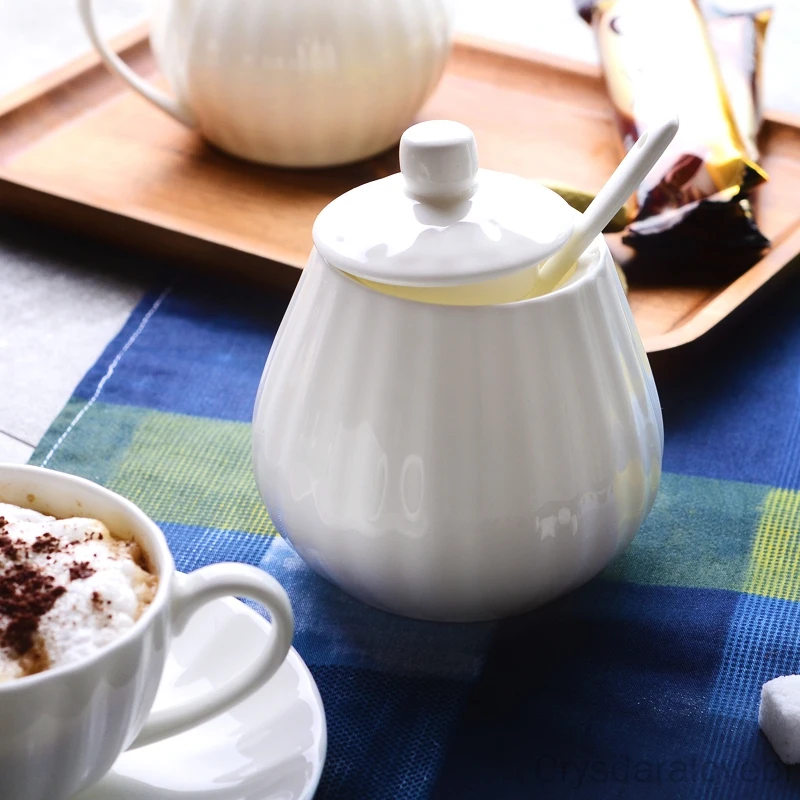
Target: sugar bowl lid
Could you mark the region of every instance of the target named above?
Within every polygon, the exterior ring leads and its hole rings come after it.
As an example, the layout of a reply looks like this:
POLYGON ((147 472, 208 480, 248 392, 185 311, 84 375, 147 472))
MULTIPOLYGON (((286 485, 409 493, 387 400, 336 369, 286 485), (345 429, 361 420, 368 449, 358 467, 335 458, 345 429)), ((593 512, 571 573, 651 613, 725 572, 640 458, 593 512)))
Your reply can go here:
POLYGON ((331 202, 319 215, 313 227, 314 242, 318 251, 330 264, 353 276, 385 284, 415 287, 441 287, 463 285, 502 277, 542 262, 562 247, 572 233, 575 213, 563 199, 545 187, 515 175, 478 168, 476 140, 470 128, 453 121, 430 121, 417 124, 405 131, 400 143, 400 173, 355 188, 331 202))

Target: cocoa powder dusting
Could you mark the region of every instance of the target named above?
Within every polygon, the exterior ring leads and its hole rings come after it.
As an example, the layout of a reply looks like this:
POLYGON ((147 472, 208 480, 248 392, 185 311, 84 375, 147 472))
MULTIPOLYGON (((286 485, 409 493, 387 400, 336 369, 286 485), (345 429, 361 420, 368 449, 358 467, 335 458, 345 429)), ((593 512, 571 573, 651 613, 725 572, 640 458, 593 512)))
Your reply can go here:
POLYGON ((96 612, 100 612, 103 608, 103 599, 97 590, 92 592, 91 599, 92 605, 96 612))
POLYGON ((3 533, 4 534, 0 534, 0 552, 10 561, 18 561, 19 557, 19 553, 15 544, 9 536, 3 533))
POLYGON ((31 547, 34 553, 40 553, 51 554, 59 551, 61 547, 61 544, 58 538, 49 533, 44 533, 37 537, 31 547))
POLYGON ((2 636, 3 645, 15 651, 19 655, 23 655, 30 651, 33 647, 34 641, 38 628, 38 618, 32 615, 28 616, 21 616, 11 621, 6 628, 2 636))
POLYGON ((55 603, 66 591, 65 587, 56 585, 54 578, 29 565, 16 563, 10 566, 0 577, 0 613, 10 621, 0 636, 0 645, 14 651, 17 655, 22 656, 29 652, 34 646, 40 618, 51 610, 55 603))
POLYGON ((89 562, 74 562, 69 568, 69 573, 71 581, 87 578, 94 574, 96 570, 90 566, 89 562))

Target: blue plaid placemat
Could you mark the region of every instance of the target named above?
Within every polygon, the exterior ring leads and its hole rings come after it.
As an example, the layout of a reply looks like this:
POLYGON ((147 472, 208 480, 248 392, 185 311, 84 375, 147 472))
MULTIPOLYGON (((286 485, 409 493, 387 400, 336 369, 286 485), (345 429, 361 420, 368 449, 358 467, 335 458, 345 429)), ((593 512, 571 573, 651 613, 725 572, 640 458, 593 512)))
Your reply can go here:
POLYGON ((255 293, 186 277, 146 297, 85 379, 33 455, 32 463, 87 476, 129 497, 161 524, 182 571, 225 559, 257 564, 280 580, 290 593, 298 620, 295 644, 318 683, 329 721, 329 753, 318 797, 351 800, 431 798, 779 798, 800 796, 800 775, 779 763, 756 725, 760 685, 773 676, 800 671, 800 290, 796 283, 762 314, 752 317, 693 375, 660 385, 666 428, 665 475, 655 508, 631 547, 596 580, 557 602, 523 617, 493 624, 445 625, 409 621, 365 607, 314 575, 276 533, 256 493, 250 469, 249 421, 260 375, 288 297, 255 293))

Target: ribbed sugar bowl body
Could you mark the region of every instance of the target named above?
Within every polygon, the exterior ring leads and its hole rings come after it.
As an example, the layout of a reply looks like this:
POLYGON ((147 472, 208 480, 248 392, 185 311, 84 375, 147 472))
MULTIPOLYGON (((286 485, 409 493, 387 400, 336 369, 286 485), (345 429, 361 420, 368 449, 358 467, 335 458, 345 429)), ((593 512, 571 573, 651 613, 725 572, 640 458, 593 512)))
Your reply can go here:
MULTIPOLYGON (((254 414, 253 452, 256 481, 275 525, 312 568, 353 595, 373 605, 405 615, 435 620, 474 620, 496 618, 530 609, 593 577, 630 542, 652 506, 660 478, 664 431, 654 381, 611 257, 601 236, 583 256, 567 284, 544 296, 487 304, 477 302, 481 285, 518 292, 506 271, 477 273, 479 238, 472 239, 465 269, 483 283, 449 284, 457 297, 467 284, 473 292, 448 303, 437 268, 404 263, 399 245, 388 244, 354 275, 344 252, 331 252, 325 222, 340 222, 323 214, 314 235, 318 242, 289 307, 265 367, 254 414), (404 284, 379 283, 381 257, 404 284), (426 301, 427 280, 435 281, 437 302, 426 301), (417 270, 417 284, 410 287, 408 268, 417 270)), ((571 216, 552 196, 540 210, 555 229, 571 216)), ((533 265, 564 242, 557 232, 530 252, 533 265)), ((483 219, 489 241, 508 237, 509 220, 500 213, 495 230, 483 219)), ((436 225, 428 237, 445 236, 451 246, 460 235, 436 225)), ((492 186, 492 177, 477 172, 478 193, 492 186)), ((411 206, 416 219, 430 211, 425 200, 411 206)), ((475 200, 470 213, 479 213, 480 200, 475 200)), ((473 224, 459 210, 461 225, 473 224)))

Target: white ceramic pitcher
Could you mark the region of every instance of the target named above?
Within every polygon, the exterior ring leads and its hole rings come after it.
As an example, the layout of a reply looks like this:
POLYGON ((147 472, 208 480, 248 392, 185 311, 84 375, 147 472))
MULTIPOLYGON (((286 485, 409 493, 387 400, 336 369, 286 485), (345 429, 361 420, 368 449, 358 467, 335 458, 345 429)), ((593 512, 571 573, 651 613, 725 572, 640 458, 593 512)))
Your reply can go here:
POLYGON ((315 247, 270 352, 256 402, 253 426, 253 458, 258 487, 275 524, 313 569, 364 601, 401 614, 437 620, 474 620, 500 617, 530 609, 591 578, 630 542, 653 505, 661 474, 664 426, 649 364, 607 246, 600 235, 579 260, 570 280, 549 294, 520 300, 517 278, 558 250, 570 235, 576 215, 555 193, 515 176, 478 169, 474 138, 462 125, 423 122, 401 140, 401 173, 352 190, 324 208, 314 227, 315 247))
POLYGON ((134 90, 185 125, 198 129, 207 139, 225 151, 248 160, 289 167, 317 167, 342 164, 367 158, 393 145, 438 82, 450 49, 452 30, 451 0, 188 0, 159 0, 151 34, 152 47, 173 94, 162 92, 137 75, 100 39, 93 12, 93 0, 79 0, 79 10, 89 36, 108 67, 125 80, 134 90))

